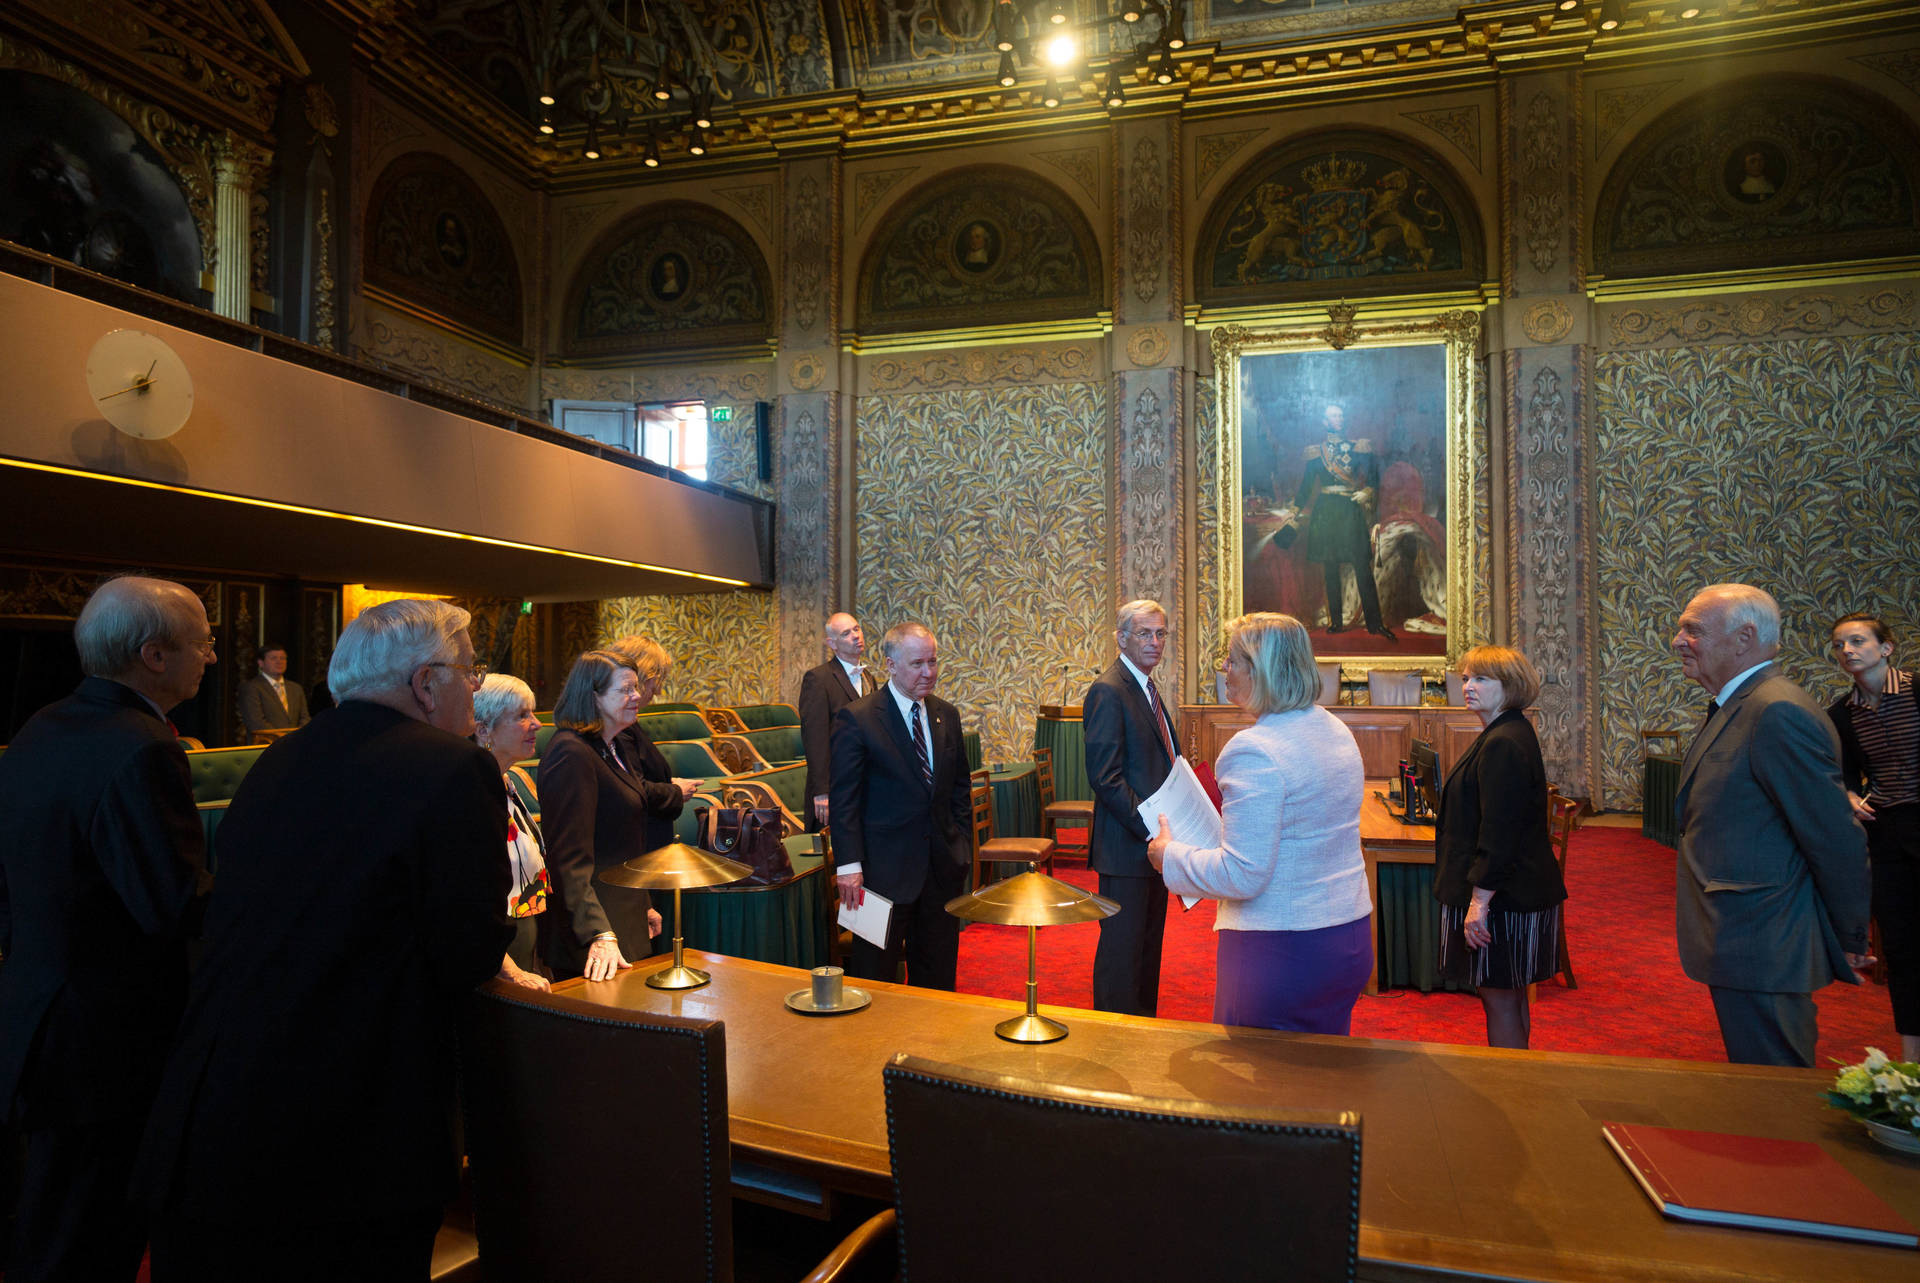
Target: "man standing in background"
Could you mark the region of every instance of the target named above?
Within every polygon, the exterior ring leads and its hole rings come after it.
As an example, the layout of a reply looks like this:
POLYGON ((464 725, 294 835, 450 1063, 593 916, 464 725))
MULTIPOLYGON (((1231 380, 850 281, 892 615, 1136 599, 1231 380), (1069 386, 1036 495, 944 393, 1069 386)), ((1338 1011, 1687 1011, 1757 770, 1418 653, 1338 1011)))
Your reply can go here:
POLYGON ((269 643, 258 655, 258 674, 240 685, 237 693, 240 715, 244 727, 252 736, 267 730, 294 729, 304 725, 310 720, 305 692, 298 683, 286 678, 288 655, 284 646, 269 643))
POLYGON ((1099 875, 1099 894, 1122 905, 1120 913, 1101 920, 1093 974, 1095 1009, 1147 1016, 1156 1015, 1167 895, 1163 879, 1147 860, 1146 847, 1152 833, 1136 811, 1139 803, 1162 787, 1178 754, 1177 733, 1151 679, 1170 636, 1165 609, 1152 599, 1127 602, 1118 611, 1116 637, 1120 656, 1090 687, 1083 701, 1086 772, 1096 801, 1089 840, 1089 864, 1099 875))
POLYGON ((861 662, 866 647, 861 626, 851 614, 835 613, 825 623, 825 642, 832 655, 827 661, 804 673, 798 704, 806 766, 805 795, 808 799, 806 823, 809 832, 818 831, 828 823, 831 776, 831 730, 835 714, 844 706, 873 691, 875 683, 861 662))

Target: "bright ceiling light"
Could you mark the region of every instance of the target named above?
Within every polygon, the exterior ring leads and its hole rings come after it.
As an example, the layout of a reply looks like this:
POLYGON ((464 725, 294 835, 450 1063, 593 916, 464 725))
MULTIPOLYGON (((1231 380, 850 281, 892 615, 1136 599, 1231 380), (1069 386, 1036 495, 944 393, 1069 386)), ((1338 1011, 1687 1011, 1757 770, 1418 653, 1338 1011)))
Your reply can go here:
POLYGON ((1071 34, 1064 31, 1049 38, 1043 47, 1043 54, 1048 64, 1056 68, 1064 68, 1071 65, 1077 59, 1079 51, 1076 38, 1071 34))

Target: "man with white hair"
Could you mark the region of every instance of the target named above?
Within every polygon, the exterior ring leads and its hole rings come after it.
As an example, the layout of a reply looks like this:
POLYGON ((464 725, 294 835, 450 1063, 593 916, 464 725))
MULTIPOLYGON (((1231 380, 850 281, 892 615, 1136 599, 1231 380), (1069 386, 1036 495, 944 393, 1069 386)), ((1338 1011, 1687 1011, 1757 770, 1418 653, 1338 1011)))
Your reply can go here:
POLYGON ((8 1279, 131 1279, 138 1270, 146 1231, 126 1192, 136 1147, 187 991, 186 939, 195 898, 205 882, 204 842, 184 754, 165 714, 194 695, 215 655, 201 599, 177 582, 129 576, 106 581, 86 603, 73 628, 84 679, 72 694, 33 715, 0 759, 0 810, 10 827, 0 857, 0 1117, 10 1116, 26 1140, 27 1163, 7 1269, 8 1279))
POLYGON ((1818 1029, 1811 993, 1837 978, 1854 984, 1868 952, 1869 876, 1864 830, 1855 819, 1840 776, 1838 736, 1822 709, 1772 661, 1779 649, 1780 611, 1772 596, 1753 586, 1731 583, 1708 586, 1682 612, 1672 644, 1686 676, 1714 695, 1706 722, 1685 757, 1675 804, 1679 827, 1676 912, 1679 950, 1685 974, 1710 988, 1728 1059, 1735 1063, 1813 1066, 1818 1029))
POLYGON ((151 1252, 155 1282, 257 1278, 265 1261, 313 1278, 425 1278, 437 1228, 454 1189, 458 1165, 450 1129, 454 1073, 452 1018, 460 996, 495 973, 513 933, 508 920, 507 811, 497 762, 471 742, 473 694, 486 672, 474 662, 466 611, 444 602, 401 599, 370 607, 342 633, 328 672, 339 707, 266 749, 242 784, 220 829, 220 885, 208 909, 208 945, 148 1127, 137 1185, 156 1221, 151 1252))

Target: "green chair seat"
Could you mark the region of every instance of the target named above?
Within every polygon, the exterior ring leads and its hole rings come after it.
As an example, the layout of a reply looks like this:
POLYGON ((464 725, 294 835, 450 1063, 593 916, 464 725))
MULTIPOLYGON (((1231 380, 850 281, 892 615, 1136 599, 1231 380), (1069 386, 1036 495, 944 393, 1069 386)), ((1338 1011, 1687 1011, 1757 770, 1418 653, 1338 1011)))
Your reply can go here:
POLYGON ((706 739, 712 732, 698 712, 675 711, 657 712, 649 710, 639 716, 638 723, 643 733, 655 742, 706 739))
POLYGON ((698 778, 704 781, 722 779, 728 776, 728 772, 715 756, 709 743, 704 739, 656 741, 655 746, 665 759, 673 776, 684 778, 698 778))
POLYGON ((805 820, 805 766, 801 764, 776 767, 768 770, 734 778, 735 783, 751 780, 766 785, 789 811, 805 820))
POLYGON ((234 748, 189 750, 186 754, 189 765, 195 804, 232 800, 243 779, 264 750, 264 746, 246 746, 234 748))
POLYGON ((800 729, 796 726, 772 726, 740 733, 739 737, 749 741, 771 767, 805 761, 805 749, 800 729))

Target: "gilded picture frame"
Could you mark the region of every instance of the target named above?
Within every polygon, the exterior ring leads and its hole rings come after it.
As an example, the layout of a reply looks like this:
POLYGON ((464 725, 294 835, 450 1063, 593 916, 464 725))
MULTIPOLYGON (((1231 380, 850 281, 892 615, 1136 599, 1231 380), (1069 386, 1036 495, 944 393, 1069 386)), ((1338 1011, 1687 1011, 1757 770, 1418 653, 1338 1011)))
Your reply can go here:
POLYGON ((1476 364, 1481 321, 1477 312, 1453 311, 1424 317, 1355 322, 1353 307, 1339 305, 1330 324, 1266 328, 1225 325, 1211 333, 1221 424, 1217 437, 1220 514, 1217 532, 1219 610, 1223 622, 1251 610, 1280 610, 1302 619, 1314 637, 1316 656, 1357 669, 1415 670, 1437 675, 1468 647, 1473 625, 1476 364), (1337 586, 1338 609, 1328 606, 1337 586))

